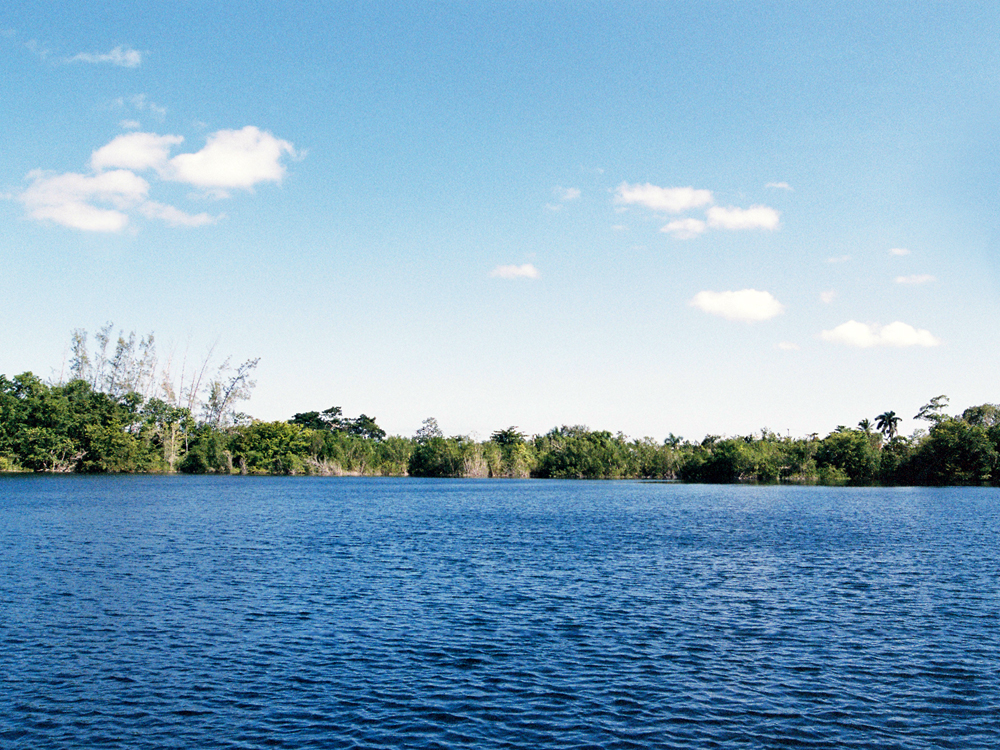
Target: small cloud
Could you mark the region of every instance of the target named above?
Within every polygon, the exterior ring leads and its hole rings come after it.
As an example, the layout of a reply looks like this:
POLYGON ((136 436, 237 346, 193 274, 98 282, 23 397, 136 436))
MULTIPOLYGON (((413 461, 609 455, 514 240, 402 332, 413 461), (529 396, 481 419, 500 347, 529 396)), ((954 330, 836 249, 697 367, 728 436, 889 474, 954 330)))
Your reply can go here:
POLYGON ((767 320, 784 312, 784 306, 768 292, 751 289, 745 289, 738 291, 726 291, 722 292, 704 291, 698 293, 689 303, 707 313, 720 316, 728 320, 736 320, 750 322, 767 320))
POLYGON ((681 187, 663 188, 648 183, 641 185, 633 185, 623 182, 616 190, 615 203, 622 205, 638 204, 657 211, 662 211, 670 213, 681 213, 687 210, 711 204, 714 200, 711 191, 689 187, 681 187))
POLYGON ((896 256, 906 256, 911 254, 911 250, 904 248, 890 248, 888 251, 889 254, 896 256))
POLYGON ((510 279, 523 278, 535 279, 539 278, 540 274, 538 270, 530 263, 519 266, 515 265, 504 265, 498 266, 490 272, 490 276, 496 278, 510 279))
POLYGON ((172 226, 196 227, 216 223, 222 216, 214 217, 205 212, 195 215, 189 214, 180 210, 173 206, 151 201, 148 201, 139 206, 139 212, 148 218, 159 219, 172 226))
POLYGON ((154 133, 136 132, 118 136, 109 143, 93 152, 90 160, 91 168, 98 172, 108 167, 114 167, 140 171, 151 168, 162 171, 167 163, 170 149, 184 141, 184 137, 171 135, 161 136, 154 133))
POLYGON ((123 97, 118 97, 111 101, 109 106, 114 109, 133 109, 140 112, 148 111, 156 115, 158 119, 162 120, 165 116, 167 112, 167 108, 159 105, 149 100, 146 94, 142 93, 133 95, 127 98, 123 97))
POLYGON ((32 39, 24 44, 25 48, 42 60, 46 60, 51 53, 51 50, 45 47, 36 40, 32 39))
POLYGON ((601 175, 605 173, 605 169, 598 167, 589 167, 581 166, 581 172, 586 173, 590 173, 594 174, 601 175))
POLYGON ((125 120, 121 120, 119 124, 122 129, 129 130, 136 130, 141 128, 141 122, 137 120, 131 119, 127 119, 125 120))
POLYGON ((793 351, 798 350, 801 348, 793 342, 783 341, 777 344, 777 348, 781 350, 788 351, 793 351))
POLYGON ((843 255, 841 256, 831 257, 827 258, 825 262, 832 264, 842 263, 847 262, 851 260, 851 255, 843 255))
POLYGON ((826 341, 862 348, 881 347, 906 347, 915 346, 930 347, 939 345, 941 341, 932 335, 929 331, 915 328, 907 324, 897 321, 884 326, 877 324, 866 324, 851 320, 829 331, 821 331, 820 338, 826 341))
POLYGON ((756 205, 746 209, 731 207, 710 207, 707 212, 708 225, 714 228, 721 228, 731 230, 758 229, 773 230, 778 229, 780 222, 780 213, 772 208, 761 205, 756 205))
POLYGON ((610 226, 612 230, 618 232, 626 231, 628 229, 624 226, 626 225, 619 224, 618 224, 610 226))
POLYGON ((835 290, 828 290, 820 293, 820 300, 825 304, 830 304, 836 298, 837 294, 835 290))
POLYGON ((706 222, 692 218, 683 219, 672 221, 661 228, 660 232, 670 233, 674 238, 683 240, 691 239, 700 235, 706 231, 706 222))
POLYGON ((282 158, 285 154, 295 157, 296 152, 292 144, 254 126, 247 126, 239 130, 221 130, 209 135, 205 147, 194 153, 181 154, 170 159, 163 172, 164 178, 224 193, 226 188, 237 188, 250 189, 259 182, 280 182, 286 173, 282 158))
POLYGON ((916 285, 928 283, 936 281, 936 279, 933 275, 925 274, 914 274, 916 275, 900 276, 896 277, 895 281, 897 284, 916 285))
POLYGON ((80 53, 68 59, 67 62, 82 62, 99 64, 108 63, 119 67, 132 68, 138 67, 142 61, 142 53, 131 48, 120 45, 107 53, 99 54, 80 53))
POLYGON ((546 203, 545 208, 550 211, 557 212, 563 210, 563 205, 561 204, 546 203))
POLYGON ((560 186, 553 187, 553 193, 560 202, 568 202, 579 198, 581 194, 580 190, 576 188, 564 188, 560 186))
POLYGON ((150 186, 144 179, 127 170, 115 170, 91 176, 75 173, 53 174, 35 170, 26 176, 33 182, 19 197, 31 218, 51 221, 64 226, 85 231, 118 232, 128 224, 128 215, 122 212, 144 201, 150 186), (94 206, 95 203, 111 204, 112 208, 94 206))
POLYGON ((780 189, 788 191, 793 191, 793 188, 786 182, 770 182, 765 185, 766 188, 780 189))

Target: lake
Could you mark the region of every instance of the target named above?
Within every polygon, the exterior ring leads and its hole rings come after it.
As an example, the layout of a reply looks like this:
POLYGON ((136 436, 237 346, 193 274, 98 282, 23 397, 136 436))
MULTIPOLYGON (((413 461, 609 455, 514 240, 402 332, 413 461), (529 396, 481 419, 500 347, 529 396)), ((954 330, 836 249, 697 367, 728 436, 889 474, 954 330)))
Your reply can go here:
POLYGON ((652 748, 994 748, 1000 746, 1000 491, 993 489, 762 487, 613 482, 329 478, 9 476, 0 479, 0 744, 5 748, 652 748))

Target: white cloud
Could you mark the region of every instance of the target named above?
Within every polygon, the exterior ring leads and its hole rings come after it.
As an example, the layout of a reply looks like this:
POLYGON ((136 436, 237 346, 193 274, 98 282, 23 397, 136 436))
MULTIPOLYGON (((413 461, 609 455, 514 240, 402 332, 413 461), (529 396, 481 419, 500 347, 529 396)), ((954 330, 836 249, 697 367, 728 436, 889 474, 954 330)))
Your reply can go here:
POLYGON ((118 232, 128 224, 128 215, 122 212, 145 200, 150 185, 142 178, 127 170, 115 170, 91 176, 75 173, 53 174, 35 170, 26 176, 33 182, 19 197, 31 217, 40 220, 49 220, 68 227, 87 231, 118 232), (113 208, 96 207, 93 202, 111 204, 113 208))
POLYGON ((195 215, 189 214, 178 209, 176 207, 152 201, 148 201, 139 206, 138 211, 148 218, 159 219, 172 226, 196 227, 216 223, 222 216, 214 217, 205 212, 195 215))
POLYGON ((830 257, 826 259, 826 263, 834 264, 847 262, 851 260, 851 255, 841 255, 843 256, 830 257))
POLYGON ((146 94, 137 94, 127 98, 123 97, 118 97, 110 102, 110 108, 125 109, 130 108, 141 112, 148 111, 154 113, 161 121, 167 113, 167 108, 159 105, 149 100, 146 94))
POLYGON ((934 276, 927 274, 914 274, 916 275, 900 276, 896 277, 895 281, 897 284, 914 285, 923 284, 936 281, 934 276))
POLYGON ((100 171, 108 167, 114 167, 140 171, 151 168, 161 171, 166 165, 171 147, 185 141, 182 136, 169 135, 161 136, 154 133, 136 132, 118 136, 101 148, 93 152, 90 163, 92 169, 100 171))
POLYGON ((911 254, 911 250, 904 248, 892 248, 888 250, 889 254, 897 256, 905 256, 911 254))
POLYGON ((784 189, 783 190, 791 191, 794 189, 786 182, 770 182, 765 185, 766 188, 784 189))
POLYGON ((686 218, 669 222, 668 224, 661 228, 661 232, 669 233, 674 237, 681 240, 690 239, 698 236, 706 231, 706 225, 704 221, 692 218, 686 218))
POLYGON ((239 130, 221 130, 209 135, 205 147, 194 153, 181 154, 172 158, 164 172, 165 178, 209 189, 241 188, 250 189, 259 182, 280 182, 286 173, 282 158, 286 154, 296 158, 296 152, 292 144, 254 126, 247 126, 239 130))
POLYGON ((514 265, 504 265, 498 266, 489 273, 491 277, 507 279, 524 278, 535 279, 539 278, 540 274, 538 270, 531 264, 524 264, 520 266, 514 265))
POLYGON ((881 346, 898 347, 921 346, 926 347, 937 346, 942 342, 925 329, 917 329, 907 324, 897 321, 884 326, 877 324, 866 324, 851 320, 829 331, 822 331, 820 336, 823 340, 855 347, 866 348, 881 346))
POLYGON ((728 320, 753 321, 767 320, 784 312, 784 306, 768 292, 751 289, 721 292, 703 291, 696 294, 689 304, 702 310, 707 313, 720 316, 728 320))
POLYGON ((552 191, 559 201, 564 202, 568 202, 579 198, 581 194, 580 190, 576 188, 564 188, 560 186, 556 186, 552 191))
POLYGON ((615 202, 619 204, 638 204, 654 210, 672 213, 681 213, 687 210, 711 204, 714 200, 711 191, 689 187, 683 187, 663 188, 647 183, 643 185, 633 185, 623 182, 616 190, 615 202))
MULTIPOLYGON (((146 200, 151 185, 135 173, 152 169, 160 178, 189 183, 224 197, 223 187, 251 188, 260 181, 280 181, 286 171, 281 158, 286 154, 300 156, 290 144, 252 126, 237 130, 222 130, 208 136, 207 144, 201 151, 169 158, 170 148, 183 142, 183 136, 138 132, 122 134, 92 153, 90 163, 92 174, 57 173, 35 170, 26 175, 31 184, 18 195, 30 218, 51 221, 80 230, 112 232, 122 230, 130 220, 127 211, 135 210, 147 217, 161 220, 173 226, 195 227, 216 222, 222 217, 206 213, 189 214, 173 206, 146 200)), ((142 97, 139 104, 146 105, 142 97)))
POLYGON ((835 290, 830 290, 821 292, 820 299, 823 303, 828 304, 832 302, 836 298, 837 294, 835 290))
POLYGON ((36 40, 32 39, 25 43, 25 48, 42 60, 46 60, 51 52, 51 50, 45 47, 36 40))
POLYGON ((782 350, 789 351, 793 351, 798 350, 801 348, 793 342, 786 341, 782 341, 777 344, 777 348, 782 350))
POLYGON ((80 53, 68 59, 68 62, 109 63, 116 66, 130 68, 138 67, 142 61, 142 53, 131 48, 120 45, 107 53, 103 54, 98 54, 80 53))
POLYGON ((129 130, 136 130, 142 127, 140 121, 132 119, 127 119, 125 120, 121 120, 119 124, 122 129, 129 130))
POLYGON ((761 205, 756 205, 746 209, 731 207, 712 207, 707 210, 708 225, 712 227, 732 230, 757 229, 775 230, 779 227, 780 219, 780 213, 772 208, 761 205))

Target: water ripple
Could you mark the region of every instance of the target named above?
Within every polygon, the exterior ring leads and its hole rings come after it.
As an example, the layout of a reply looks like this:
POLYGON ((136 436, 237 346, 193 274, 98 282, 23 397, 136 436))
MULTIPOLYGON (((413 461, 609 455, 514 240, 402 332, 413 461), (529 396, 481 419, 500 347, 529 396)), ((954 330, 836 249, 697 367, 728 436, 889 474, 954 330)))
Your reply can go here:
POLYGON ((688 487, 670 484, 329 479, 20 477, 0 480, 0 746, 6 748, 159 748, 163 747, 282 748, 760 748, 990 748, 1000 746, 1000 494, 995 490, 860 490, 817 488, 688 487))

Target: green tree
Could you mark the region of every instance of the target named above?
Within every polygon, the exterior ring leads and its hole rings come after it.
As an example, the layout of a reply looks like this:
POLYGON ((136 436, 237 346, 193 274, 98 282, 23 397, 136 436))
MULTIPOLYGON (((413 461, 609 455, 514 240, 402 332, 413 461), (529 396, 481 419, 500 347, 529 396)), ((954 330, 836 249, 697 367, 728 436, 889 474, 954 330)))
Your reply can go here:
POLYGON ((865 434, 861 431, 845 429, 841 431, 835 431, 822 440, 816 452, 816 461, 818 468, 833 468, 844 472, 849 483, 855 485, 870 485, 877 479, 879 468, 879 454, 865 434))
POLYGON ((997 478, 998 452, 985 427, 977 425, 970 425, 958 419, 942 419, 931 428, 928 438, 922 442, 912 459, 913 464, 912 473, 917 483, 946 486, 967 485, 984 485, 997 478))
POLYGON ((898 425, 902 419, 893 411, 886 411, 876 417, 876 428, 890 441, 894 438, 898 431, 898 425))

